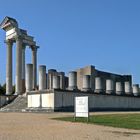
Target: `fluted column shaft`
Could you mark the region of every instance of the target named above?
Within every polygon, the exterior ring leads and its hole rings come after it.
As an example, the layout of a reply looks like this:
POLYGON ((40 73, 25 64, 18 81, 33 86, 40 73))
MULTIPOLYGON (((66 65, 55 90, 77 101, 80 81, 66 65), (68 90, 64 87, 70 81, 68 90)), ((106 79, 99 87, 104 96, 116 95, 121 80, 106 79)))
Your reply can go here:
POLYGON ((46 88, 46 66, 42 65, 40 65, 39 68, 39 90, 45 90, 46 88))
POLYGON ((7 42, 6 40, 7 48, 7 52, 6 67, 6 94, 8 95, 12 94, 12 48, 13 42, 9 40, 7 42))
POLYGON ((53 89, 60 89, 60 76, 58 76, 54 75, 53 78, 53 89))
POLYGON ((74 90, 77 89, 77 72, 73 71, 69 72, 69 88, 70 90, 74 90))
POLYGON ((82 90, 86 91, 90 90, 90 75, 84 75, 83 78, 83 85, 82 90))
POLYGON ((22 54, 22 39, 19 37, 17 37, 16 42, 16 94, 21 94, 22 92, 22 56, 21 58, 22 54))
POLYGON ((37 85, 37 48, 33 48, 32 51, 32 57, 33 71, 33 89, 35 89, 37 85))
POLYGON ((33 64, 27 64, 26 67, 26 89, 27 93, 28 91, 32 91, 33 89, 33 64))
POLYGON ((27 46, 23 45, 22 50, 22 92, 25 92, 25 47, 27 46))

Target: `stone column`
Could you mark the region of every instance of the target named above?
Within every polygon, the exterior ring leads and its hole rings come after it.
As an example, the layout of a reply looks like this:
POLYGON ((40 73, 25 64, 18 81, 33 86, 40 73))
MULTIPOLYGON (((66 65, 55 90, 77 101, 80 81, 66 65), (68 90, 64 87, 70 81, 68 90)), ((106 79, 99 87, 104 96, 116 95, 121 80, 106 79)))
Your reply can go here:
POLYGON ((16 40, 16 90, 15 88, 16 92, 15 90, 16 94, 15 92, 16 96, 17 94, 21 94, 22 92, 22 41, 21 37, 17 37, 16 40))
POLYGON ((32 49, 32 56, 33 70, 33 89, 35 89, 37 85, 37 51, 38 47, 37 46, 33 46, 32 49))
POLYGON ((103 88, 102 81, 101 77, 95 77, 95 92, 98 93, 103 92, 103 88))
POLYGON ((46 72, 46 89, 48 89, 48 74, 46 72))
POLYGON ((73 71, 72 71, 70 72, 69 73, 69 90, 73 90, 77 89, 77 72, 73 71))
POLYGON ((60 89, 65 89, 65 73, 63 72, 59 72, 58 74, 60 77, 60 89))
POLYGON ((46 88, 46 66, 42 65, 40 66, 39 67, 39 90, 45 90, 46 88))
POLYGON ((139 84, 134 84, 133 87, 133 94, 134 96, 138 96, 140 94, 139 89, 139 84))
POLYGON ((12 94, 12 48, 13 42, 9 40, 8 39, 5 43, 7 44, 7 52, 6 56, 7 54, 6 65, 6 95, 8 95, 12 94))
POLYGON ((22 91, 24 94, 25 90, 25 49, 26 47, 23 43, 22 52, 22 91))
POLYGON ((49 90, 53 89, 53 75, 56 75, 57 73, 58 72, 54 69, 49 69, 48 72, 48 89, 51 89, 49 90))
POLYGON ((53 89, 60 89, 60 76, 55 76, 54 74, 53 79, 53 89))
POLYGON ((107 79, 106 82, 106 93, 108 94, 112 94, 114 91, 114 87, 113 80, 109 79, 107 79))
POLYGON ((116 82, 116 94, 119 95, 123 94, 123 89, 122 82, 116 82))
POLYGON ((27 64, 26 67, 26 92, 34 90, 33 89, 33 64, 27 64))
POLYGON ((126 81, 125 84, 125 94, 130 95, 132 94, 132 90, 130 81, 126 81))
POLYGON ((83 78, 83 85, 82 89, 83 91, 87 91, 91 90, 90 85, 90 75, 84 75, 83 78))

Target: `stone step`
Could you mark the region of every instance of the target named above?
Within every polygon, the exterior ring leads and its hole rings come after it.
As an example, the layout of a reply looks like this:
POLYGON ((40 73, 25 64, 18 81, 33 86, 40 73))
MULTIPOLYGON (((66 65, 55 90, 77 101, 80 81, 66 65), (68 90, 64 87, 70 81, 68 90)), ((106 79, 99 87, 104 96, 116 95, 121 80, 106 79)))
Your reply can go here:
POLYGON ((8 112, 10 111, 15 112, 25 110, 27 107, 27 97, 23 95, 19 95, 17 98, 7 105, 5 107, 1 108, 2 109, 0 111, 5 112, 3 111, 8 112))
POLYGON ((54 112, 54 110, 53 109, 43 108, 26 108, 25 112, 45 112, 43 113, 48 112, 54 112))

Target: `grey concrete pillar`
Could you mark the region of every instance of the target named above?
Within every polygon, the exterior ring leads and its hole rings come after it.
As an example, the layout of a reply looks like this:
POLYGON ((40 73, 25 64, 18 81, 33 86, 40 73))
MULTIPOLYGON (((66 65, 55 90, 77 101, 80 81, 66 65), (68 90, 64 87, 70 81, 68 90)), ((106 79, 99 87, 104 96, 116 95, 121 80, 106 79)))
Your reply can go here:
POLYGON ((48 89, 48 74, 46 72, 46 89, 48 89))
POLYGON ((32 49, 32 56, 33 70, 33 89, 36 89, 37 83, 37 49, 40 47, 34 46, 32 49))
POLYGON ((23 45, 22 50, 22 92, 25 92, 25 45, 23 45))
POLYGON ((134 84, 133 87, 133 94, 134 96, 138 96, 140 94, 139 89, 139 84, 134 84))
POLYGON ((91 90, 90 83, 90 75, 84 75, 83 78, 83 85, 82 89, 83 91, 87 91, 91 90))
POLYGON ((116 94, 119 95, 123 94, 123 87, 122 82, 116 82, 116 94))
POLYGON ((27 64, 26 67, 26 92, 34 90, 33 89, 33 64, 27 64))
POLYGON ((99 93, 102 92, 103 92, 103 88, 102 81, 101 77, 95 77, 95 92, 99 93))
POLYGON ((45 90, 46 88, 46 66, 42 65, 40 66, 39 67, 39 90, 45 90))
POLYGON ((9 40, 5 42, 7 45, 7 52, 6 56, 7 54, 6 65, 6 95, 8 95, 12 94, 12 48, 13 42, 9 40))
POLYGON ((59 72, 58 74, 60 77, 60 89, 65 89, 65 73, 63 72, 59 72))
POLYGON ((17 37, 16 42, 16 84, 15 91, 16 93, 14 94, 21 94, 22 92, 22 39, 19 37, 17 37))
POLYGON ((51 89, 49 90, 53 89, 53 75, 56 75, 57 73, 58 72, 54 69, 49 69, 48 72, 48 89, 51 89))
POLYGON ((53 76, 53 89, 60 89, 60 76, 53 76))
POLYGON ((106 93, 108 94, 112 94, 114 91, 114 85, 113 80, 109 79, 107 79, 106 82, 106 93))
POLYGON ((74 90, 77 89, 77 72, 73 71, 72 71, 70 72, 69 73, 69 85, 68 89, 70 90, 74 90))
POLYGON ((126 81, 125 84, 125 94, 130 95, 132 94, 132 89, 130 81, 126 81))

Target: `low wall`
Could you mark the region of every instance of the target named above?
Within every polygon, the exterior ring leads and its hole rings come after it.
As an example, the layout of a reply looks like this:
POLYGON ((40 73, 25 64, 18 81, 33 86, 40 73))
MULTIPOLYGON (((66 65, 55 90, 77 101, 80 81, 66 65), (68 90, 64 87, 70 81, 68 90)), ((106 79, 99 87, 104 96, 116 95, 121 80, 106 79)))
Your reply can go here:
POLYGON ((140 110, 140 97, 128 96, 111 95, 97 94, 93 93, 95 94, 80 92, 74 92, 54 90, 53 92, 34 93, 29 93, 28 96, 28 107, 31 108, 45 108, 47 109, 58 110, 73 111, 74 109, 74 100, 75 96, 88 96, 89 98, 89 104, 90 110, 97 110, 95 111, 102 110, 140 110))
POLYGON ((0 98, 0 107, 2 107, 7 104, 14 100, 17 96, 13 95, 1 95, 0 98))

